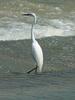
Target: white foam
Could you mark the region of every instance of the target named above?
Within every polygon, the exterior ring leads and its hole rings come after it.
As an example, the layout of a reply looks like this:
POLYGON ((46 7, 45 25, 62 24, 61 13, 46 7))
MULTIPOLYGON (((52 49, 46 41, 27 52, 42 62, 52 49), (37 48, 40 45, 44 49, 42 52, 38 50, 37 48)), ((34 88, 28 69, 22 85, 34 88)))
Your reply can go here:
MULTIPOLYGON (((73 31, 74 33, 74 28, 75 28, 74 24, 70 22, 65 22, 61 20, 51 20, 50 23, 50 25, 46 26, 42 26, 37 24, 36 26, 35 24, 34 31, 35 37, 38 38, 46 37, 53 36, 65 36, 74 35, 73 31)), ((9 40, 17 40, 26 39, 30 39, 31 37, 30 31, 31 25, 26 23, 20 22, 16 22, 12 21, 14 22, 9 21, 7 25, 5 26, 7 27, 3 26, 0 25, 1 26, 0 29, 0 40, 4 40, 2 41, 9 40)))

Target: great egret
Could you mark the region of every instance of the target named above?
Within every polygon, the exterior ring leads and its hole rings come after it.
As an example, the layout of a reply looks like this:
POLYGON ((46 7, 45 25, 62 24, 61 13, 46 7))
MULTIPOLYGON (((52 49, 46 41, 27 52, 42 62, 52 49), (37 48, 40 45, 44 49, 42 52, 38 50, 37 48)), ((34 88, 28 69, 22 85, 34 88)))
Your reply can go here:
POLYGON ((32 53, 34 60, 36 63, 36 67, 27 72, 28 73, 29 73, 35 70, 35 73, 37 73, 37 71, 40 72, 42 72, 43 62, 43 54, 42 49, 39 44, 36 40, 33 32, 33 27, 36 23, 36 18, 37 20, 36 15, 35 13, 25 13, 22 15, 28 16, 32 16, 34 19, 34 23, 33 21, 31 29, 31 33, 32 47, 32 53))

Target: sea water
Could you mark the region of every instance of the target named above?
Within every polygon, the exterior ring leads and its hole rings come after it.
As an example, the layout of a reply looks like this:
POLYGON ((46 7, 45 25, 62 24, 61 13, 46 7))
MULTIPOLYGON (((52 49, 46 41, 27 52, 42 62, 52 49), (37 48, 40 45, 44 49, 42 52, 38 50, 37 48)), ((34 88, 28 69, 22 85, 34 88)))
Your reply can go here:
POLYGON ((75 100, 75 50, 75 1, 73 0, 44 0, 0 0, 0 100, 61 100, 75 100), (44 58, 44 62, 43 69, 42 73, 38 73, 36 76, 34 72, 30 73, 28 76, 27 71, 35 67, 35 64, 32 58, 31 49, 31 36, 30 31, 33 18, 21 16, 23 15, 21 14, 25 12, 32 12, 36 13, 37 17, 37 22, 35 26, 34 27, 34 33, 37 40, 41 46, 43 50, 44 58))

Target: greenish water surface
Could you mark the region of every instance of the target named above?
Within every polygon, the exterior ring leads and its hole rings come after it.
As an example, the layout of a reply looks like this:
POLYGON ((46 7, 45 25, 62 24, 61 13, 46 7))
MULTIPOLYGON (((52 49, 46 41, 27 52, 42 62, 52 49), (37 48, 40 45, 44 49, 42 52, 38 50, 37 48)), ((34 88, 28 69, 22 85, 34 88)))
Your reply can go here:
POLYGON ((75 100, 75 1, 73 0, 0 0, 0 100, 61 100, 75 100), (36 76, 34 72, 30 73, 28 76, 27 71, 36 66, 35 65, 34 62, 32 58, 31 50, 30 29, 30 24, 32 20, 32 18, 26 18, 22 16, 22 12, 23 13, 26 12, 32 12, 36 13, 37 17, 37 23, 34 28, 34 32, 36 37, 40 39, 37 39, 43 50, 44 58, 44 62, 43 69, 42 73, 38 73, 36 76))
POLYGON ((35 73, 34 72, 28 75, 26 72, 31 68, 35 67, 31 54, 31 40, 9 41, 11 42, 7 41, 8 42, 2 41, 0 43, 0 65, 1 63, 0 70, 0 99, 3 100, 26 100, 39 100, 61 100, 59 99, 66 100, 70 100, 70 99, 74 100, 75 98, 75 61, 74 63, 75 55, 75 50, 74 41, 75 37, 50 37, 52 38, 47 38, 38 40, 43 49, 44 55, 44 63, 43 72, 39 74, 35 75, 35 73))

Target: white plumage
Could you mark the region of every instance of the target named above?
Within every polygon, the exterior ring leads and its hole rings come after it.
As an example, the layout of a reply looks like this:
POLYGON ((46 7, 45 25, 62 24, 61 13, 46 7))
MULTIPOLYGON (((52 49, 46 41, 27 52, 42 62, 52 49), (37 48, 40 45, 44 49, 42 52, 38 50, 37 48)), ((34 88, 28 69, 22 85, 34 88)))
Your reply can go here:
POLYGON ((38 67, 38 71, 41 72, 42 71, 43 61, 43 54, 42 49, 36 40, 35 39, 32 43, 32 52, 35 62, 36 60, 36 64, 38 67))
POLYGON ((34 13, 26 13, 22 15, 29 16, 33 16, 34 18, 34 23, 33 23, 31 28, 31 32, 32 46, 32 54, 34 59, 36 63, 36 67, 27 72, 28 73, 32 72, 34 69, 36 73, 38 68, 38 72, 42 72, 43 62, 43 54, 42 49, 38 42, 36 41, 33 31, 33 25, 36 24, 36 14, 34 13))

